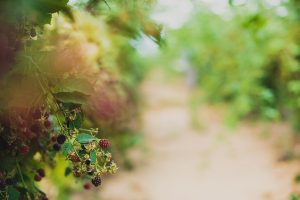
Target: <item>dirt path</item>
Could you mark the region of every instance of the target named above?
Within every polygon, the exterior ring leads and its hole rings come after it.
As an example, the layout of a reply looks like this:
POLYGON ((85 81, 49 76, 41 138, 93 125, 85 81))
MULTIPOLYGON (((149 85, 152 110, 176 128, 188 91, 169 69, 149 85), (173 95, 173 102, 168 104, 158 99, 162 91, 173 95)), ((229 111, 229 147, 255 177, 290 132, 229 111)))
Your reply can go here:
POLYGON ((191 117, 188 102, 189 95, 184 83, 173 83, 163 82, 160 75, 154 75, 145 82, 142 89, 146 100, 146 108, 143 118, 143 130, 145 134, 146 151, 135 151, 134 155, 138 156, 136 169, 130 172, 120 170, 119 174, 113 178, 105 181, 100 194, 102 200, 230 200, 286 200, 293 187, 292 179, 297 169, 296 163, 277 162, 278 154, 267 140, 259 139, 258 134, 269 131, 273 134, 288 132, 287 126, 276 125, 268 126, 254 125, 243 125, 234 130, 229 130, 222 122, 222 113, 217 109, 202 106, 198 113, 202 127, 199 131, 192 128, 191 117))

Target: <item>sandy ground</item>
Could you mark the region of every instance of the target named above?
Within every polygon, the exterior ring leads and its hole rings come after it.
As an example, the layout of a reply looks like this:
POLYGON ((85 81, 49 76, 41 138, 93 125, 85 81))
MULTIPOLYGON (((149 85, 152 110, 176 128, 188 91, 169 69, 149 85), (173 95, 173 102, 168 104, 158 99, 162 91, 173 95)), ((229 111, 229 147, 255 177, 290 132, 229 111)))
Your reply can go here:
POLYGON ((263 139, 261 135, 283 135, 289 131, 286 125, 274 124, 267 124, 243 123, 235 129, 230 129, 225 126, 221 109, 207 106, 202 106, 196 111, 201 128, 196 129, 192 127, 191 111, 188 103, 189 99, 189 90, 183 82, 164 82, 160 75, 154 74, 144 84, 142 88, 146 106, 143 117, 143 131, 145 135, 145 148, 136 149, 131 152, 136 168, 132 171, 125 171, 121 169, 113 178, 106 179, 99 193, 91 199, 112 200, 233 200, 287 200, 290 193, 294 189, 293 178, 299 168, 295 162, 278 162, 279 154, 271 139, 263 139))

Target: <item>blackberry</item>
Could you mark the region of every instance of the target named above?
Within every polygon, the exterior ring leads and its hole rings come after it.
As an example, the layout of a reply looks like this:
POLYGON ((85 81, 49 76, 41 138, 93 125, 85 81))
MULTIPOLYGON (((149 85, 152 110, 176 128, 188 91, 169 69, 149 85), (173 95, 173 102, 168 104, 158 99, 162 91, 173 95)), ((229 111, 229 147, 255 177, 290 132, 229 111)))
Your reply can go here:
POLYGON ((61 147, 61 145, 57 143, 56 142, 53 146, 53 149, 56 151, 60 151, 61 147))
POLYGON ((34 177, 34 180, 38 182, 42 180, 42 177, 40 175, 36 174, 34 177))
POLYGON ((60 144, 64 144, 66 140, 67 139, 65 135, 61 134, 57 137, 57 143, 60 144))
POLYGON ((98 176, 94 177, 91 181, 94 186, 97 187, 101 185, 101 178, 98 174, 98 176))
POLYGON ((99 142, 100 147, 104 149, 107 149, 109 146, 110 145, 108 140, 106 139, 101 139, 99 142))
POLYGON ((85 188, 83 189, 90 190, 92 186, 90 183, 85 183, 83 187, 85 188))
POLYGON ((42 177, 45 177, 46 173, 45 175, 45 170, 41 168, 37 170, 38 175, 42 177))
POLYGON ((86 165, 90 165, 91 164, 91 160, 89 159, 88 158, 85 162, 86 165))

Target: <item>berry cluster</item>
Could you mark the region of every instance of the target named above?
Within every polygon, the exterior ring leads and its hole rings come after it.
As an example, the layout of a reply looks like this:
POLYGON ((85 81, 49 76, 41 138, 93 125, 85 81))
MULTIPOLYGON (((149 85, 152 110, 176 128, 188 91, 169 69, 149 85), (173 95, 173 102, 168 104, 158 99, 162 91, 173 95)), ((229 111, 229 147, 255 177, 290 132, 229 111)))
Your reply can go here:
POLYGON ((27 109, 12 109, 6 112, 0 113, 0 122, 1 120, 0 129, 1 134, 0 138, 1 148, 6 154, 8 153, 13 155, 20 154, 24 156, 30 153, 34 153, 31 149, 36 149, 38 144, 37 141, 41 141, 47 139, 47 137, 52 130, 52 123, 49 118, 49 114, 46 110, 44 106, 27 109))
POLYGON ((34 177, 34 180, 38 182, 42 180, 42 178, 44 178, 46 174, 45 173, 44 169, 40 168, 41 169, 36 170, 36 173, 34 177))
POLYGON ((62 143, 63 144, 64 144, 67 138, 64 134, 61 134, 56 137, 55 136, 53 137, 55 141, 55 143, 53 145, 53 150, 56 151, 60 151, 62 143))
POLYGON ((93 184, 96 188, 101 185, 101 175, 107 173, 115 173, 117 169, 116 164, 112 161, 112 157, 110 153, 106 151, 109 146, 109 141, 106 139, 101 139, 99 140, 94 137, 90 136, 90 141, 85 140, 81 141, 80 138, 80 134, 76 137, 78 138, 73 141, 73 148, 68 154, 67 159, 72 162, 73 167, 72 169, 74 177, 79 178, 86 179, 90 179, 92 184, 86 183, 83 187, 88 190, 93 184))

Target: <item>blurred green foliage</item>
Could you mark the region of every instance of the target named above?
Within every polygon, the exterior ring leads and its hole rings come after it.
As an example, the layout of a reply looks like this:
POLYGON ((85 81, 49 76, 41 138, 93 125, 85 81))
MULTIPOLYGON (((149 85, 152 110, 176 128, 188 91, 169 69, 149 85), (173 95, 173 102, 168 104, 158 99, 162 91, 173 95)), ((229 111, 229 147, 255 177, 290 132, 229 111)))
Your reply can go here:
POLYGON ((270 6, 265 2, 256 1, 257 3, 252 2, 237 6, 232 5, 225 13, 216 13, 210 8, 203 5, 198 5, 189 21, 183 27, 169 32, 166 53, 160 57, 169 62, 183 56, 197 75, 197 83, 209 102, 226 102, 229 106, 230 119, 238 119, 242 117, 258 117, 275 120, 282 119, 290 119, 298 129, 299 128, 300 112, 300 95, 299 34, 300 33, 297 8, 294 4, 298 1, 292 1, 270 6))

